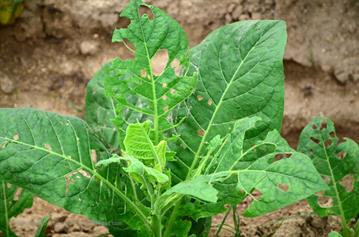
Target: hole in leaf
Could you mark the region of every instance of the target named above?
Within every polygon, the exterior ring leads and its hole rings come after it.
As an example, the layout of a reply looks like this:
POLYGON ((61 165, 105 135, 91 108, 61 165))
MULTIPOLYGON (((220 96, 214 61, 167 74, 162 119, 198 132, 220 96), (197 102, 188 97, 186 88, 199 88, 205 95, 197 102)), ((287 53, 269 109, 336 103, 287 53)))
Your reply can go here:
POLYGON ((281 154, 276 154, 274 158, 275 158, 275 161, 278 161, 286 158, 290 158, 292 154, 290 153, 279 153, 281 154))
POLYGON ((320 140, 313 137, 310 137, 310 138, 314 143, 319 144, 320 144, 320 140))
POLYGON ((337 157, 341 160, 343 160, 347 154, 345 151, 339 151, 341 152, 337 153, 337 157))
POLYGON ((341 180, 339 183, 344 187, 347 192, 352 192, 354 188, 354 184, 355 180, 353 176, 353 175, 349 174, 351 175, 347 175, 343 178, 341 180))
POLYGON ((161 49, 162 50, 158 50, 155 55, 151 58, 151 65, 153 72, 153 74, 157 76, 161 75, 165 68, 169 57, 167 50, 161 49))
POLYGON ((181 72, 181 68, 180 61, 177 59, 175 59, 171 62, 171 66, 174 70, 176 75, 179 76, 180 76, 181 72))
POLYGON ((319 197, 317 202, 320 207, 325 208, 329 208, 333 206, 333 199, 330 197, 320 196, 322 197, 319 197))
POLYGON ((329 134, 332 138, 336 137, 336 133, 333 131, 332 130, 329 134))
POLYGON ((91 152, 91 159, 94 164, 98 163, 97 162, 97 155, 96 150, 92 149, 91 152))
POLYGON ((326 148, 329 148, 332 144, 332 140, 329 139, 325 141, 324 144, 326 148))
POLYGON ((205 131, 203 129, 199 129, 197 132, 198 136, 203 137, 205 135, 205 131))
POLYGON ((13 140, 18 141, 20 139, 19 134, 16 134, 13 136, 13 140))
POLYGON ((126 17, 118 16, 118 19, 115 25, 115 28, 119 28, 117 29, 123 28, 127 28, 131 22, 130 19, 129 19, 126 17))
POLYGON ((312 126, 312 130, 313 128, 314 130, 318 128, 314 123, 312 126))
POLYGON ((148 7, 144 5, 141 5, 139 9, 139 15, 141 16, 145 15, 146 16, 151 20, 155 19, 154 18, 154 15, 151 9, 148 7))
POLYGON ((50 144, 44 144, 45 149, 51 151, 52 151, 52 148, 50 144))
POLYGON ((322 124, 321 122, 320 130, 326 129, 327 127, 327 123, 323 122, 322 124))
POLYGON ((285 192, 288 192, 289 188, 290 187, 286 184, 278 184, 278 186, 277 184, 278 188, 285 192))
POLYGON ((214 103, 213 102, 210 98, 208 101, 208 105, 210 106, 214 103))

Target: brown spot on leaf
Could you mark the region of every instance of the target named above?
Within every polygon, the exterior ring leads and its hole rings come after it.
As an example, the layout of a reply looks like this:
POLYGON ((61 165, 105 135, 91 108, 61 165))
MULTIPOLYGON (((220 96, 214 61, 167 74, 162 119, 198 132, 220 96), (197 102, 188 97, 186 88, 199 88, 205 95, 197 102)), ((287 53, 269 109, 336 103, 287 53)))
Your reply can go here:
POLYGON ((332 140, 329 139, 325 141, 324 144, 326 148, 329 148, 332 144, 332 140))
POLYGON ((13 136, 13 140, 18 141, 20 139, 19 134, 16 134, 13 136))
POLYGON ((164 100, 167 100, 168 98, 168 96, 167 95, 163 95, 161 98, 164 100))
POLYGON ((205 131, 203 129, 199 129, 197 132, 198 136, 203 137, 205 135, 205 131))
POLYGON ((319 197, 317 202, 320 207, 325 208, 329 208, 333 206, 333 199, 330 197, 322 196, 320 197, 319 197))
POLYGON ((213 102, 210 98, 208 101, 208 105, 210 106, 214 103, 213 102))
POLYGON ((318 144, 320 144, 320 140, 316 138, 312 137, 309 138, 315 143, 318 144))
POLYGON ((162 87, 165 88, 169 85, 166 83, 162 83, 162 87))
POLYGON ((79 169, 78 172, 83 176, 89 178, 91 178, 91 175, 86 171, 82 169, 79 169))
POLYGON ((171 94, 175 94, 176 92, 176 90, 172 88, 171 87, 170 92, 171 94))
POLYGON ((174 70, 176 75, 179 76, 181 74, 181 70, 180 61, 178 59, 174 59, 171 63, 171 66, 174 70))
POLYGON ((331 182, 331 178, 329 176, 323 175, 322 178, 326 184, 330 184, 331 182))
POLYGON ((44 148, 47 150, 52 151, 52 148, 50 144, 44 144, 44 148))
POLYGON ((199 95, 197 95, 197 100, 199 101, 201 101, 205 98, 203 96, 199 95))
POLYGON ((341 152, 337 153, 337 157, 341 160, 343 160, 347 154, 345 151, 339 151, 341 152))
POLYGON ((157 51, 155 55, 151 58, 151 66, 153 70, 152 71, 155 76, 158 76, 162 74, 166 67, 167 62, 169 57, 168 52, 167 50, 162 49, 158 51, 157 51))
POLYGON ((169 106, 165 106, 163 109, 164 112, 167 112, 169 110, 169 106))
POLYGON ((98 163, 97 162, 97 155, 96 150, 92 149, 91 152, 91 159, 94 164, 98 163))
POLYGON ((141 77, 146 78, 147 77, 147 73, 145 69, 142 69, 140 73, 141 77))
POLYGON ((346 175, 344 178, 343 177, 339 183, 344 187, 347 192, 352 192, 354 188, 354 184, 355 180, 353 175, 351 173, 350 175, 346 175))
POLYGON ((15 193, 14 198, 15 201, 19 200, 20 197, 23 191, 23 189, 21 188, 17 188, 15 193))
POLYGON ((278 186, 277 184, 278 188, 285 192, 288 192, 289 188, 290 187, 286 184, 278 184, 278 186))
POLYGON ((274 158, 275 158, 276 161, 278 161, 285 158, 290 158, 292 154, 290 153, 279 153, 281 154, 276 154, 274 158))

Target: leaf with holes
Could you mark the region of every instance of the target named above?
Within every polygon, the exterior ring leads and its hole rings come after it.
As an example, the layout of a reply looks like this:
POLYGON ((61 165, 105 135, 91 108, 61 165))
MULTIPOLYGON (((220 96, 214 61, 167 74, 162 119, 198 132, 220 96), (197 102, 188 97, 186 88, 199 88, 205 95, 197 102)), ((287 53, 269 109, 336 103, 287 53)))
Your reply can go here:
POLYGON ((183 124, 177 129, 177 133, 181 135, 181 141, 177 151, 177 157, 182 161, 171 163, 172 170, 178 178, 184 179, 188 173, 188 166, 191 173, 197 165, 200 158, 205 152, 205 144, 218 134, 224 136, 232 129, 237 120, 253 115, 261 117, 262 121, 254 130, 247 134, 247 139, 254 141, 258 138, 263 138, 267 132, 273 129, 280 129, 282 120, 284 99, 283 66, 282 62, 286 38, 285 22, 280 21, 266 20, 262 21, 243 21, 225 26, 213 32, 199 45, 192 49, 192 55, 191 62, 194 73, 199 73, 199 80, 196 92, 184 104, 189 110, 183 114, 188 117, 183 124))
MULTIPOLYGON (((196 170, 196 174, 203 173, 208 177, 211 185, 217 190, 218 196, 212 197, 218 199, 217 203, 213 204, 212 203, 204 204, 196 201, 185 204, 182 213, 186 215, 190 212, 197 219, 214 215, 225 210, 226 205, 236 205, 242 201, 247 197, 251 197, 253 201, 243 214, 247 216, 258 216, 280 208, 306 198, 313 194, 326 188, 325 184, 313 165, 310 159, 301 153, 294 151, 280 135, 277 131, 271 131, 263 141, 258 141, 254 146, 247 149, 243 148, 245 133, 254 128, 259 119, 258 117, 241 119, 234 125, 234 129, 232 133, 224 139, 223 144, 212 156, 211 162, 207 165, 202 166, 202 171, 196 170)), ((204 160, 200 164, 208 162, 204 160)))
POLYGON ((104 145, 90 132, 86 123, 79 119, 31 109, 0 109, 0 178, 26 189, 51 203, 62 207, 74 213, 85 215, 90 218, 111 227, 113 222, 118 227, 131 225, 133 230, 141 231, 141 228, 149 228, 146 216, 148 210, 140 203, 135 203, 135 199, 131 199, 131 187, 128 183, 125 175, 116 167, 109 166, 103 169, 95 169, 95 161, 91 155, 93 148, 97 153, 96 160, 108 159, 109 154, 104 145), (12 123, 5 122, 10 116, 12 123), (137 225, 141 219, 143 224, 137 225))
POLYGON ((33 198, 31 193, 27 191, 17 187, 4 181, 0 181, 0 235, 1 231, 6 237, 16 236, 10 228, 10 218, 15 217, 23 212, 26 208, 30 208, 33 202, 33 198))
POLYGON ((191 76, 187 76, 188 66, 188 40, 183 30, 178 23, 158 8, 143 3, 142 0, 132 0, 128 6, 122 11, 121 16, 128 18, 131 22, 127 28, 116 30, 113 35, 113 42, 122 42, 128 47, 128 42, 132 44, 134 48, 134 58, 131 60, 122 60, 118 59, 114 61, 114 65, 121 73, 121 77, 105 79, 105 87, 108 94, 118 102, 117 107, 118 112, 117 123, 120 130, 129 122, 136 122, 139 120, 149 119, 153 121, 154 126, 153 131, 154 140, 156 144, 162 139, 162 133, 171 129, 175 126, 173 123, 171 115, 175 108, 193 92, 197 81, 195 73, 191 76), (157 55, 161 56, 161 50, 168 54, 167 63, 161 71, 154 65, 157 55), (140 9, 144 8, 151 12, 153 18, 151 19, 148 14, 140 15, 140 9), (124 116, 131 111, 133 117, 124 116))
POLYGON ((334 215, 341 216, 344 228, 352 218, 357 218, 359 211, 359 205, 352 205, 359 202, 359 145, 352 140, 347 138, 341 143, 337 137, 333 122, 324 117, 314 119, 305 127, 300 136, 298 150, 303 152, 309 156, 313 161, 318 171, 329 186, 328 190, 316 194, 308 199, 308 201, 316 213, 322 216, 334 215))

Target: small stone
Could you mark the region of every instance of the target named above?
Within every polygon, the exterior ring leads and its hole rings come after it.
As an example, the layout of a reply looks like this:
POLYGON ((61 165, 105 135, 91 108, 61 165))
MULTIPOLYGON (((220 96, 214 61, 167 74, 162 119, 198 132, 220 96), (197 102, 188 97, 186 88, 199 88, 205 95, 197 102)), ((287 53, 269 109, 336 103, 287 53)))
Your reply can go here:
POLYGON ((66 224, 64 223, 59 222, 61 223, 56 223, 54 227, 54 231, 57 233, 66 233, 68 232, 68 228, 66 224))
POLYGON ((96 41, 88 40, 89 41, 85 41, 81 42, 80 46, 80 50, 83 55, 93 55, 97 53, 99 49, 99 45, 96 41))
POLYGON ((4 73, 0 71, 0 87, 1 91, 2 91, 7 94, 10 94, 14 92, 16 88, 14 81, 7 75, 4 73))

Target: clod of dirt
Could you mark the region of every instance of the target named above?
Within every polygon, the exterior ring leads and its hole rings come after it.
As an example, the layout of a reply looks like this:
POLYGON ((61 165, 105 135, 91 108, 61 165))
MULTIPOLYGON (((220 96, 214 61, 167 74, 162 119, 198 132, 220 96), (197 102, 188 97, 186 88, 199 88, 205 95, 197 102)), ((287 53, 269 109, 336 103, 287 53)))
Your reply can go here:
POLYGON ((68 227, 66 223, 56 223, 54 226, 54 231, 57 233, 68 233, 68 227))
POLYGON ((306 227, 306 220, 301 217, 297 217, 299 218, 288 219, 284 221, 274 234, 273 237, 289 237, 287 236, 294 237, 299 237, 303 236, 310 237, 314 237, 316 236, 315 232, 311 230, 308 228, 303 228, 306 227))
POLYGON ((14 81, 6 74, 0 71, 0 87, 1 91, 2 91, 7 94, 11 94, 16 89, 14 81))
POLYGON ((89 40, 85 40, 87 41, 82 41, 80 44, 80 50, 81 54, 86 55, 94 55, 98 52, 99 48, 99 43, 95 41, 89 40))

